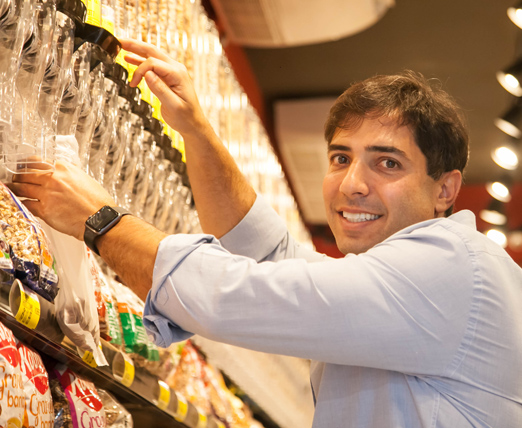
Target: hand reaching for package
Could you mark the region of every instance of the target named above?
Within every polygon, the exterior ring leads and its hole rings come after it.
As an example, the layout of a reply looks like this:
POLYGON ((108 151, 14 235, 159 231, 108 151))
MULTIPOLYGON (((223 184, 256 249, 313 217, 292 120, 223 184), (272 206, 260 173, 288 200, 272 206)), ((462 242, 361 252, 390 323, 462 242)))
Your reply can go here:
POLYGON ((143 77, 151 91, 157 96, 161 103, 161 113, 164 120, 169 126, 177 131, 184 137, 196 135, 209 126, 200 105, 192 82, 185 66, 177 62, 157 48, 149 44, 129 39, 120 39, 123 48, 132 54, 124 56, 128 63, 138 66, 129 85, 136 87, 143 77))
POLYGON ((9 186, 17 196, 29 198, 23 202, 33 214, 39 217, 56 230, 82 240, 85 229, 85 220, 105 205, 115 206, 115 202, 108 193, 100 184, 79 168, 65 161, 57 161, 53 172, 35 172, 28 174, 17 174, 13 176, 13 182, 9 186))

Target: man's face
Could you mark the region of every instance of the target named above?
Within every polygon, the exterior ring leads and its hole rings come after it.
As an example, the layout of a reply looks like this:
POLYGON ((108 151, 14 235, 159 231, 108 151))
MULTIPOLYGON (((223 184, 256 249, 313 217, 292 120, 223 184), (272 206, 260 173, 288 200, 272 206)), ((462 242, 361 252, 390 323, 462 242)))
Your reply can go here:
POLYGON ((364 119, 361 126, 353 130, 338 129, 328 148, 329 167, 323 183, 323 191, 328 221, 340 250, 345 254, 350 253, 358 254, 366 251, 401 229, 419 222, 443 215, 445 207, 441 207, 437 202, 441 189, 440 183, 427 175, 426 159, 415 141, 412 133, 408 127, 398 127, 395 121, 389 118, 364 119))

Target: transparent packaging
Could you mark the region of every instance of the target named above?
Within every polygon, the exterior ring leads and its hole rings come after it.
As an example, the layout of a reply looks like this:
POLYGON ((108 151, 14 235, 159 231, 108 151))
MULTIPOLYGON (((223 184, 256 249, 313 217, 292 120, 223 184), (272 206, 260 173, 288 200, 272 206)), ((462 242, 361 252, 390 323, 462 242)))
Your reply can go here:
POLYGON ((161 148, 161 136, 155 140, 154 145, 151 145, 150 154, 153 159, 149 175, 148 185, 145 200, 145 204, 142 210, 141 210, 144 220, 152 224, 154 219, 160 198, 160 188, 167 174, 165 167, 163 152, 161 148))
POLYGON ((54 162, 56 138, 59 112, 63 94, 67 80, 66 77, 71 65, 74 46, 74 37, 75 25, 72 19, 64 13, 58 11, 56 14, 56 24, 54 28, 53 41, 50 55, 46 67, 41 87, 40 97, 38 101, 38 107, 40 115, 42 119, 43 145, 43 149, 42 158, 47 160, 47 162, 54 162))
POLYGON ((123 155, 126 149, 129 144, 131 119, 130 101, 126 98, 124 92, 128 87, 121 85, 118 90, 117 104, 118 102, 115 124, 115 132, 112 137, 108 142, 105 164, 103 185, 113 198, 117 199, 116 185, 122 165, 123 155))
POLYGON ((102 108, 104 100, 104 78, 102 70, 102 65, 98 64, 89 74, 88 85, 88 90, 81 105, 75 135, 78 145, 78 149, 81 166, 84 171, 88 171, 91 143, 96 127, 100 126, 102 114, 102 108))
POLYGON ((107 78, 103 78, 104 88, 104 102, 101 111, 99 123, 95 129, 89 152, 89 158, 88 171, 90 175, 100 183, 104 184, 104 174, 108 149, 109 141, 115 137, 116 133, 116 129, 115 124, 118 111, 118 85, 113 81, 107 78))
POLYGON ((140 109, 140 104, 136 102, 131 106, 130 127, 130 137, 128 143, 125 148, 123 155, 122 165, 118 179, 116 183, 117 200, 119 205, 129 210, 132 208, 133 194, 134 185, 138 174, 140 155, 144 147, 143 143, 144 137, 144 119, 138 114, 140 109))

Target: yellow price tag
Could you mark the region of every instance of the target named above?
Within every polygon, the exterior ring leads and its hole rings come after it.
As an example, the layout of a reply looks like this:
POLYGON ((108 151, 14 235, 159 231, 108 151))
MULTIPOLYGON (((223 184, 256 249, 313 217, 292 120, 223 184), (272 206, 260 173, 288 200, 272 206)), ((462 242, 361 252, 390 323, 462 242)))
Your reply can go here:
POLYGON ((159 396, 157 402, 157 406, 162 410, 166 410, 170 402, 170 389, 168 385, 164 382, 160 380, 158 381, 159 387, 159 396))
POLYGON ((218 428, 226 428, 224 424, 220 421, 216 419, 214 419, 214 421, 218 428))
POLYGON ((101 26, 101 0, 87 0, 87 16, 86 23, 99 27, 101 26))
POLYGON ((102 28, 103 28, 109 32, 114 35, 115 33, 115 13, 114 8, 111 7, 104 4, 101 5, 102 9, 101 24, 102 28))
POLYGON ((125 357, 125 362, 124 371, 121 383, 129 388, 132 384, 134 379, 135 373, 135 369, 134 365, 132 361, 129 357, 125 357))
POLYGON ((93 353, 89 351, 86 351, 82 357, 82 359, 85 363, 94 368, 98 367, 97 366, 93 353))
POLYGON ((175 416, 174 416, 176 420, 183 423, 187 415, 188 410, 188 406, 186 400, 182 395, 178 394, 176 394, 178 403, 177 410, 175 416))
POLYGON ((199 418, 198 419, 198 423, 196 428, 206 428, 207 426, 207 417, 205 414, 199 413, 198 414, 199 418))
POLYGON ((19 282, 18 283, 20 294, 20 305, 16 314, 15 319, 22 324, 31 329, 35 329, 38 324, 40 317, 41 310, 40 309, 40 304, 37 295, 31 290, 25 287, 19 282))

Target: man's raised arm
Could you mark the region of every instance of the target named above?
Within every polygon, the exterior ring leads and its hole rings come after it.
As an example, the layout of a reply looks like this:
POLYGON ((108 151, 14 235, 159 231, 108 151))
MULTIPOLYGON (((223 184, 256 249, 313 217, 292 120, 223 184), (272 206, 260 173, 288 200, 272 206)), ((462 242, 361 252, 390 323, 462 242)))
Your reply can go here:
POLYGON ((256 199, 255 192, 237 166, 233 158, 215 133, 202 111, 191 81, 185 67, 151 45, 133 40, 122 39, 122 47, 133 54, 126 56, 128 62, 138 66, 131 82, 131 86, 136 86, 143 77, 146 81, 148 86, 161 102, 161 114, 166 123, 181 134, 185 142, 187 168, 196 206, 203 231, 220 238, 234 227, 246 215, 256 199))

